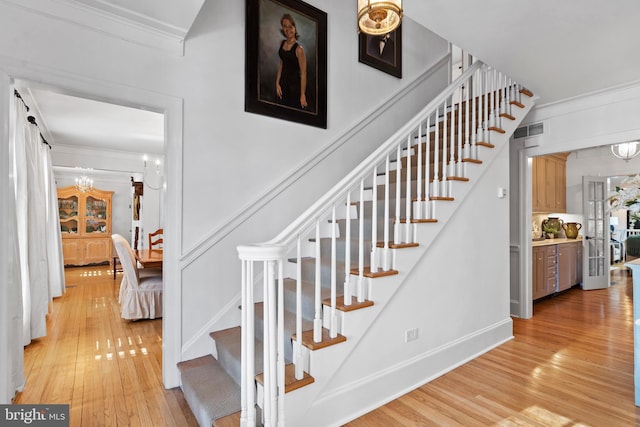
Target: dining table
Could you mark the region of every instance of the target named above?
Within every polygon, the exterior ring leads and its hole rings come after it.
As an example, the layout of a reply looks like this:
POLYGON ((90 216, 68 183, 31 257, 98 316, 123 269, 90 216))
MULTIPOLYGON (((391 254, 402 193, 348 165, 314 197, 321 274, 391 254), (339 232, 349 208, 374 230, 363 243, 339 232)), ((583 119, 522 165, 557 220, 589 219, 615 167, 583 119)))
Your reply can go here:
POLYGON ((145 268, 155 268, 162 267, 163 259, 163 249, 140 249, 134 251, 137 261, 145 268))

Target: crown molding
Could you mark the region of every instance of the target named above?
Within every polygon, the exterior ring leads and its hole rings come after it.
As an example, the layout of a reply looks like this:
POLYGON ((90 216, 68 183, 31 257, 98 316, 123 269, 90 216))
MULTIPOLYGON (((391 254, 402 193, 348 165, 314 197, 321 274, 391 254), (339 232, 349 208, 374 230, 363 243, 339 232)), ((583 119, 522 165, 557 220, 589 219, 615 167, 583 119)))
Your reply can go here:
MULTIPOLYGON (((162 51, 180 56, 184 55, 184 40, 193 21, 190 22, 188 27, 165 22, 135 11, 121 7, 105 1, 93 1, 89 4, 75 0, 0 0, 0 1, 31 12, 68 22, 88 29, 143 46, 157 49, 162 51)), ((193 19, 194 20, 205 0, 196 0, 200 3, 194 8, 193 19)), ((177 2, 178 8, 181 4, 177 2)))

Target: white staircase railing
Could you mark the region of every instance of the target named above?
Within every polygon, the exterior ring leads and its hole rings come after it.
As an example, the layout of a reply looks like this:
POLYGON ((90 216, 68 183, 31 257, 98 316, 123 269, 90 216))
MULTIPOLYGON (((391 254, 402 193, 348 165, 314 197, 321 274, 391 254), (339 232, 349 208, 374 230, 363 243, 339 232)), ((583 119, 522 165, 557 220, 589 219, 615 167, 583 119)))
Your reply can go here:
POLYGON ((408 123, 396 132, 362 163, 274 239, 268 242, 237 247, 242 264, 242 367, 241 426, 256 426, 256 400, 260 400, 264 426, 284 425, 285 362, 287 358, 285 317, 289 311, 295 312, 295 338, 291 351, 296 379, 301 379, 308 362, 303 359, 302 343, 305 321, 313 327, 312 340, 317 343, 323 340, 323 326, 330 339, 339 334, 336 312, 338 301, 346 306, 366 300, 365 277, 394 274, 393 248, 416 244, 416 227, 421 223, 436 221, 436 203, 440 200, 452 200, 452 180, 465 181, 468 163, 478 163, 478 146, 491 147, 491 132, 499 132, 502 118, 511 116, 511 106, 520 104, 521 87, 501 73, 477 61, 408 123), (262 396, 257 396, 255 380, 255 334, 263 340, 263 381, 262 396), (263 331, 254 330, 254 287, 258 281, 262 283, 264 311, 263 331), (293 280, 293 303, 285 301, 286 288, 293 280), (304 309, 303 294, 313 298, 313 309, 304 309), (285 280, 285 270, 290 268, 289 281, 285 280), (322 240, 328 249, 323 251, 322 240))

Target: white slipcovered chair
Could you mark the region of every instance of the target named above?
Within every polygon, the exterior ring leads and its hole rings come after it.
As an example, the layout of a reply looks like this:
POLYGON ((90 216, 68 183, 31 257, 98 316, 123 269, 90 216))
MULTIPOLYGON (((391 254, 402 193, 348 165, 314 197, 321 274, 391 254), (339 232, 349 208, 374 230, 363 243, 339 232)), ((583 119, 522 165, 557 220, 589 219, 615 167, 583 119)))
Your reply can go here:
POLYGON ((138 269, 136 259, 133 251, 127 240, 118 234, 113 234, 112 239, 122 265, 124 273, 120 288, 119 297, 119 302, 121 306, 121 318, 132 320, 143 319, 153 319, 162 317, 162 274, 160 269, 138 269))

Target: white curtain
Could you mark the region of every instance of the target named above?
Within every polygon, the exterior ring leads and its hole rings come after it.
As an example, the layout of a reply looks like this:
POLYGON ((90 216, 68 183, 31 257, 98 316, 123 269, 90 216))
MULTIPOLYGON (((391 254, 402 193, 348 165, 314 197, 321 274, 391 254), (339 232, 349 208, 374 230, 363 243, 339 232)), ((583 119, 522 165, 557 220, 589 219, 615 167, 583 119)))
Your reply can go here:
POLYGON ((46 335, 46 317, 49 303, 54 296, 60 296, 64 291, 64 275, 57 208, 57 200, 48 146, 42 143, 39 130, 35 124, 29 123, 26 109, 22 102, 15 102, 14 143, 14 172, 16 187, 16 212, 22 285, 23 329, 23 344, 28 345, 32 339, 46 335))
MULTIPOLYGON (((3 203, 3 216, 6 216, 7 225, 5 229, 7 233, 3 238, 7 245, 7 255, 5 260, 7 284, 3 299, 0 303, 2 310, 2 321, 8 321, 2 329, 7 331, 7 335, 2 335, 2 345, 5 350, 2 354, 2 358, 6 363, 6 370, 3 374, 2 384, 6 380, 6 387, 0 391, 1 398, 0 403, 9 404, 16 391, 22 391, 25 383, 24 369, 23 334, 22 288, 20 254, 18 239, 18 232, 15 197, 8 197, 3 203)), ((14 126, 10 126, 10 142, 8 146, 8 160, 0 168, 7 167, 11 171, 8 190, 9 195, 14 192, 14 162, 15 158, 14 143, 14 126)), ((12 98, 10 115, 12 124, 16 122, 14 118, 16 110, 14 106, 16 99, 12 98)))
POLYGON ((46 210, 47 214, 46 238, 47 246, 47 253, 49 276, 49 293, 52 298, 63 296, 65 289, 64 262, 62 252, 62 241, 61 237, 57 193, 49 146, 45 144, 40 144, 40 149, 44 151, 43 155, 45 163, 44 169, 45 173, 45 187, 47 206, 46 210))

